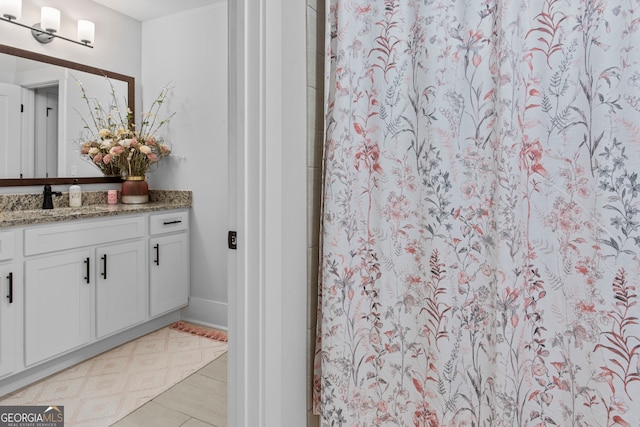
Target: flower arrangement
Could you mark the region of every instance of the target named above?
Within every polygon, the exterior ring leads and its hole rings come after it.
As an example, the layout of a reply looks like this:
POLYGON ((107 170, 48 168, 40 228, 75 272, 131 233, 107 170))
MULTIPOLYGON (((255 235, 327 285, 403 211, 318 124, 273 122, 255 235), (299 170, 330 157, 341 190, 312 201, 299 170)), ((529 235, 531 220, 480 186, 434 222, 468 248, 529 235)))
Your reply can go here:
POLYGON ((123 112, 118 103, 113 86, 110 81, 111 89, 110 105, 106 109, 97 99, 88 97, 83 85, 78 81, 82 96, 89 108, 90 116, 89 121, 81 115, 85 131, 80 151, 81 155, 88 159, 106 175, 128 177, 144 177, 147 173, 157 162, 171 153, 170 147, 162 142, 156 135, 159 129, 169 122, 175 113, 171 113, 167 118, 159 119, 158 114, 163 105, 170 90, 167 86, 163 87, 147 113, 143 113, 140 126, 136 128, 131 110, 127 108, 123 112))

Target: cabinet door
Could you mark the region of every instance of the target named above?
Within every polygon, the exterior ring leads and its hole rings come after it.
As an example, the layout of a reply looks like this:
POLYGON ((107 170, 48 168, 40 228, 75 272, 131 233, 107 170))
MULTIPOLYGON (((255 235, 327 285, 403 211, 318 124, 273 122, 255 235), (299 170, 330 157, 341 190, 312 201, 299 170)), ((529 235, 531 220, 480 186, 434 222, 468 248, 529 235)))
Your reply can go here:
POLYGON ((188 302, 189 288, 188 243, 187 233, 179 233, 150 239, 150 315, 155 316, 186 306, 188 302))
POLYGON ((91 340, 91 322, 92 316, 91 309, 93 277, 91 252, 87 249, 25 261, 25 303, 24 307, 25 335, 25 364, 28 366, 58 355, 85 344, 91 340))
POLYGON ((146 278, 144 240, 101 247, 96 250, 96 259, 97 263, 96 274, 96 325, 97 337, 100 338, 131 326, 146 319, 146 278))
POLYGON ((0 265, 0 377, 10 373, 16 369, 17 363, 18 336, 20 335, 18 320, 18 311, 21 301, 19 294, 20 280, 19 273, 20 269, 11 264, 7 265, 0 265))

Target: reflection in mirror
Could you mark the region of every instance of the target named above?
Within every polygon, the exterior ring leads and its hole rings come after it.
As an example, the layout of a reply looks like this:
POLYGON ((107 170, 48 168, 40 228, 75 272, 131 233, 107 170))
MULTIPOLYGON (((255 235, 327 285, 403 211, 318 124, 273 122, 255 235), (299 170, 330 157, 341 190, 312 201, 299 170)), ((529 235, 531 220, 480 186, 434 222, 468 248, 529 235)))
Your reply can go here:
POLYGON ((80 155, 80 144, 88 141, 81 138, 89 133, 84 127, 92 125, 90 107, 82 96, 82 92, 79 83, 83 86, 88 96, 96 101, 91 103, 91 107, 98 105, 105 111, 109 111, 114 99, 118 101, 119 111, 126 111, 126 105, 127 88, 126 83, 112 79, 108 82, 104 77, 82 72, 73 72, 66 93, 66 114, 65 123, 67 130, 64 142, 66 153, 58 147, 59 156, 63 156, 63 161, 58 160, 58 167, 63 176, 81 176, 102 175, 101 171, 88 160, 80 155))
MULTIPOLYGON (((84 127, 83 119, 90 120, 90 114, 77 83, 81 82, 90 96, 107 110, 112 97, 110 84, 103 77, 24 59, 9 61, 16 64, 11 73, 4 57, 0 55, 0 65, 6 78, 0 87, 0 97, 4 97, 9 101, 7 110, 20 111, 20 151, 9 152, 5 160, 7 164, 3 178, 10 178, 16 175, 15 168, 20 167, 16 174, 24 178, 44 178, 88 176, 101 176, 100 171, 79 155, 79 146, 84 127), (13 96, 18 92, 20 97, 13 96)), ((126 100, 127 88, 125 82, 110 80, 117 100, 126 100)), ((7 126, 15 126, 15 122, 10 122, 8 112, 0 120, 7 126)), ((3 144, 11 144, 15 142, 3 141, 3 144)))
POLYGON ((91 115, 78 83, 82 83, 88 96, 97 100, 107 110, 113 97, 133 111, 134 78, 79 64, 0 45, 0 186, 13 185, 34 185, 44 183, 67 183, 77 177, 81 183, 106 182, 118 182, 117 178, 103 177, 98 169, 80 155, 80 146, 85 125, 83 120, 91 120, 91 115))

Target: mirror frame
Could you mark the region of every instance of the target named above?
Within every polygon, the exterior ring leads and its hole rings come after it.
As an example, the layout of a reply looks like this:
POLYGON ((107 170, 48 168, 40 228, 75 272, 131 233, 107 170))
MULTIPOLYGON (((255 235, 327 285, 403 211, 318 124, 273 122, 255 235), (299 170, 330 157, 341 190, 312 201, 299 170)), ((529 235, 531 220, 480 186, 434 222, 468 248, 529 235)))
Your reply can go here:
MULTIPOLYGON (((0 44, 0 52, 5 54, 72 69, 102 76, 126 82, 128 85, 128 107, 132 112, 135 118, 135 81, 133 77, 66 60, 13 47, 6 45, 0 44)), ((4 178, 0 179, 0 187, 41 185, 48 184, 71 184, 75 179, 81 184, 106 183, 122 183, 121 177, 113 177, 97 176, 95 177, 69 177, 47 178, 4 178)))

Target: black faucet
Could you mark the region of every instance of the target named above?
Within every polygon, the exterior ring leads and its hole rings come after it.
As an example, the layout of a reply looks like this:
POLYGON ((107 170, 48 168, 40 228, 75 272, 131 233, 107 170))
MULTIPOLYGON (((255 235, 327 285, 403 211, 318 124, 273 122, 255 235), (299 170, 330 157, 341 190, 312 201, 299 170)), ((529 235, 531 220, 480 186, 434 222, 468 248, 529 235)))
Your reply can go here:
POLYGON ((51 185, 48 184, 44 186, 44 190, 43 192, 44 196, 43 205, 43 209, 53 209, 53 204, 52 195, 62 196, 62 192, 53 192, 51 188, 51 185))

